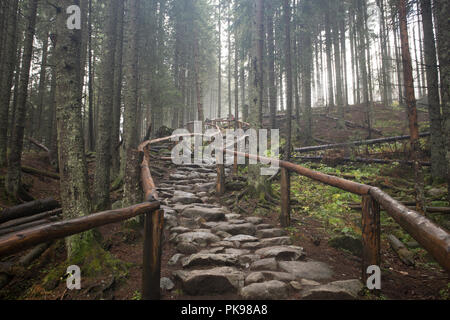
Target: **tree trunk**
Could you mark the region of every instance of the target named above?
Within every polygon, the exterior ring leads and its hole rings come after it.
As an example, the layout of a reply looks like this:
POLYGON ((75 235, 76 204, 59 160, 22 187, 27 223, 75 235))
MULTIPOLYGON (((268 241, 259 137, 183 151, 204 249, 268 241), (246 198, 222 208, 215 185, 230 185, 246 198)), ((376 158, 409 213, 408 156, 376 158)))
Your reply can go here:
POLYGON ((424 208, 423 189, 423 180, 422 169, 418 157, 419 147, 420 149, 419 140, 419 132, 417 118, 416 102, 414 90, 413 74, 409 44, 407 25, 406 0, 399 0, 399 18, 401 34, 401 39, 402 55, 405 84, 406 94, 406 100, 408 111, 409 127, 411 139, 410 138, 411 148, 411 159, 414 163, 415 181, 415 190, 416 208, 418 212, 423 212, 424 208))
POLYGON ((123 206, 127 206, 138 203, 142 198, 139 186, 139 172, 138 168, 139 164, 137 152, 138 141, 137 122, 138 97, 139 93, 138 78, 139 73, 138 64, 139 33, 138 26, 140 0, 128 0, 128 10, 129 14, 126 25, 125 58, 125 68, 124 73, 125 77, 124 98, 124 103, 125 107, 124 112, 124 155, 125 165, 123 206))
POLYGON ((267 18, 268 48, 268 60, 269 82, 269 96, 270 104, 269 102, 270 114, 270 128, 276 128, 277 99, 277 88, 275 82, 275 51, 274 32, 273 11, 271 2, 268 2, 267 18))
MULTIPOLYGON (((81 104, 79 97, 80 72, 73 72, 79 69, 81 64, 80 60, 81 30, 69 30, 66 25, 67 18, 66 8, 74 3, 70 0, 63 0, 58 3, 56 24, 57 28, 56 48, 56 80, 57 84, 56 97, 56 112, 59 152, 60 182, 60 188, 62 204, 65 219, 70 219, 90 214, 91 207, 87 176, 87 170, 82 129, 81 104)), ((93 231, 66 238, 66 242, 69 259, 84 254, 83 250, 93 242, 93 231)))
POLYGON ((17 27, 17 20, 18 0, 13 0, 8 13, 9 16, 5 41, 5 48, 3 51, 2 62, 4 66, 2 77, 0 84, 0 167, 4 167, 7 162, 7 150, 8 122, 9 108, 11 97, 11 90, 14 71, 18 63, 16 56, 17 56, 17 36, 18 32, 17 27))
POLYGON ((35 30, 38 0, 31 0, 27 9, 27 19, 28 23, 25 35, 24 46, 22 61, 22 66, 20 74, 20 81, 17 106, 13 130, 11 138, 11 150, 8 157, 8 168, 5 187, 8 194, 18 199, 19 191, 21 184, 21 163, 26 115, 27 108, 28 90, 29 78, 33 48, 33 43, 35 30))
POLYGON ((43 40, 42 52, 41 67, 39 81, 39 88, 37 108, 38 112, 38 118, 36 130, 33 130, 32 134, 40 140, 42 140, 43 135, 41 131, 42 125, 43 125, 42 120, 43 122, 42 116, 44 105, 44 101, 46 90, 47 63, 48 51, 48 39, 49 35, 46 33, 43 40))
POLYGON ((325 21, 326 53, 327 62, 328 94, 328 101, 327 105, 329 111, 334 107, 334 89, 333 85, 332 62, 332 40, 330 22, 330 14, 327 6, 325 17, 325 21))
POLYGON ((427 84, 430 123, 431 141, 431 169, 432 177, 434 182, 442 182, 444 178, 441 173, 446 172, 447 168, 445 157, 445 145, 442 124, 442 119, 439 96, 439 85, 437 63, 436 54, 435 37, 433 27, 431 3, 431 0, 421 0, 421 9, 424 37, 424 47, 425 63, 428 85, 427 84))
POLYGON ((122 94, 123 70, 123 45, 124 23, 124 1, 118 1, 117 16, 117 26, 116 33, 117 37, 115 57, 114 82, 113 118, 111 151, 112 157, 112 166, 111 170, 112 178, 114 179, 120 174, 120 153, 116 147, 120 142, 120 122, 121 116, 122 94))
POLYGON ((106 26, 104 51, 103 56, 103 74, 102 72, 103 84, 101 93, 102 99, 99 108, 99 115, 97 127, 96 148, 96 165, 94 181, 94 211, 97 212, 108 209, 110 205, 110 179, 111 157, 111 140, 113 115, 114 87, 114 75, 116 40, 116 21, 118 0, 111 0, 106 3, 106 26))
POLYGON ((434 2, 436 12, 435 13, 438 31, 437 33, 438 51, 440 74, 441 95, 442 101, 442 107, 444 119, 444 136, 446 140, 447 177, 448 188, 449 188, 448 198, 450 201, 450 42, 449 38, 450 26, 450 21, 448 15, 450 11, 450 5, 448 1, 436 0, 434 2))

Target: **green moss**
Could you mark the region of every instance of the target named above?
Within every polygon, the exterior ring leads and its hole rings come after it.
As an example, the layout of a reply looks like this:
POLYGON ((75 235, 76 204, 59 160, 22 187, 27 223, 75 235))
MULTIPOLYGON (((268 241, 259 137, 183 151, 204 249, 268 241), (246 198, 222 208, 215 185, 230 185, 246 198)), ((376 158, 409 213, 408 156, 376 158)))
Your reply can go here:
POLYGON ((120 277, 128 275, 128 266, 105 250, 101 247, 100 243, 96 237, 94 232, 88 232, 76 236, 70 240, 71 244, 71 248, 69 262, 70 265, 79 265, 84 276, 93 277, 100 275, 103 273, 112 273, 120 277))

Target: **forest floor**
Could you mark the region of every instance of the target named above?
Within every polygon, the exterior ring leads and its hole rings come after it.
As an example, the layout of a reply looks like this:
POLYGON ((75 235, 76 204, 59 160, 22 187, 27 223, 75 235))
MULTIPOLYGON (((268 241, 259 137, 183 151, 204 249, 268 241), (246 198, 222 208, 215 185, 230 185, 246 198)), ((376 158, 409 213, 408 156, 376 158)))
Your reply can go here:
MULTIPOLYGON (((128 265, 127 274, 119 278, 107 273, 93 279, 83 279, 81 291, 67 291, 64 280, 48 282, 49 275, 63 265, 66 259, 63 241, 57 241, 38 259, 28 268, 17 270, 10 283, 0 290, 0 299, 102 299, 141 300, 142 254, 142 232, 139 228, 116 224, 98 228, 102 236, 103 247, 128 265)), ((309 258, 324 262, 334 270, 333 280, 358 279, 361 275, 361 259, 350 249, 338 248, 329 241, 341 236, 357 238, 361 236, 360 223, 361 212, 353 208, 351 204, 360 203, 359 197, 312 181, 304 177, 292 176, 292 198, 293 204, 292 225, 287 231, 294 245, 302 247, 309 258)), ((415 254, 415 266, 405 266, 391 249, 386 238, 387 234, 393 234, 405 243, 413 243, 413 239, 400 228, 386 213, 382 212, 381 218, 382 232, 382 292, 377 297, 367 292, 360 299, 450 299, 450 278, 422 248, 413 245, 410 250, 415 254)), ((322 172, 344 177, 348 179, 380 187, 398 200, 412 201, 413 172, 409 167, 396 163, 388 165, 370 164, 345 164, 335 160, 341 156, 354 156, 406 160, 406 142, 382 147, 361 147, 351 153, 349 149, 340 154, 333 152, 319 153, 325 155, 327 159, 324 163, 301 163, 303 165, 322 172)), ((269 201, 263 203, 244 195, 237 206, 235 198, 239 191, 230 192, 214 201, 228 207, 230 211, 263 218, 265 223, 278 227, 279 205, 269 201)), ((406 110, 396 107, 385 108, 377 105, 374 114, 374 127, 382 132, 384 136, 408 134, 406 110)), ((313 120, 314 136, 319 139, 334 142, 365 139, 368 133, 363 130, 355 129, 338 130, 333 120, 316 115, 313 120)), ((37 198, 53 197, 58 199, 58 180, 24 174, 24 183, 30 194, 37 198)), ((446 184, 430 185, 429 169, 425 169, 426 193, 429 206, 448 206, 446 199, 446 184)), ((24 165, 52 172, 45 154, 30 152, 24 155, 24 165)), ((198 297, 189 296, 179 289, 163 293, 163 299, 237 299, 237 295, 198 297)), ((171 277, 175 267, 168 267, 167 262, 176 253, 173 245, 167 242, 164 246, 162 260, 162 277, 171 277)), ((351 107, 345 118, 356 123, 363 123, 364 114, 360 111, 362 107, 351 107)), ((449 215, 432 214, 430 218, 449 230, 450 223, 449 215)), ((427 113, 419 111, 419 123, 422 133, 429 127, 427 113)), ((13 205, 4 198, 3 183, 0 183, 0 208, 13 205)), ((274 199, 279 198, 279 183, 275 180, 272 185, 274 199)), ((163 178, 154 177, 158 186, 175 168, 170 167, 163 178)), ((424 161, 430 161, 425 150, 422 156, 424 161)), ((91 180, 94 164, 89 162, 91 180)), ((115 200, 120 198, 116 191, 111 197, 115 200)), ((0 178, 5 176, 5 172, 0 170, 0 178)), ((168 168, 167 163, 157 165, 168 168)), ((166 230, 166 240, 170 236, 166 230)), ((8 261, 17 259, 11 256, 8 261)))

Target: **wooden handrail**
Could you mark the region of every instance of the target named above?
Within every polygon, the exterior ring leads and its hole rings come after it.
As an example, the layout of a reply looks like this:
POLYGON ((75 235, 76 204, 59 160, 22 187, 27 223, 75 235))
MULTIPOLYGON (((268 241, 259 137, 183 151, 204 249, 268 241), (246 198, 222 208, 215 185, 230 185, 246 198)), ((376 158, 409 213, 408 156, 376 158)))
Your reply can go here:
POLYGON ((101 212, 82 217, 64 221, 52 223, 37 227, 20 231, 0 237, 0 257, 8 256, 44 242, 64 238, 76 234, 84 232, 97 227, 130 219, 136 216, 144 214, 158 210, 160 206, 159 202, 154 202, 150 203, 144 203, 132 206, 127 208, 101 212))
MULTIPOLYGON (((409 209, 379 189, 368 185, 358 183, 312 170, 293 163, 281 160, 238 152, 230 149, 231 145, 223 148, 224 152, 247 158, 266 163, 278 163, 280 167, 292 171, 316 181, 359 195, 372 198, 375 202, 380 204, 397 223, 403 228, 429 252, 444 269, 450 272, 450 234, 445 230, 435 224, 425 217, 414 211, 409 209)), ((376 204, 372 204, 371 200, 365 200, 366 204, 365 208, 373 213, 363 212, 367 224, 376 223, 379 218, 375 210, 376 204)), ((372 239, 363 239, 364 246, 368 246, 371 241, 371 251, 372 261, 379 259, 379 242, 372 239)), ((224 192, 224 171, 222 166, 218 165, 217 189, 220 193, 224 192)), ((177 136, 173 136, 145 142, 140 146, 145 146, 170 139, 177 136)), ((379 228, 373 227, 372 232, 379 233, 379 228)), ((223 121, 221 120, 214 120, 213 123, 223 121)), ((425 133, 420 136, 426 136, 429 134, 425 133)), ((380 234, 374 236, 378 238, 380 234)), ((374 141, 381 140, 376 138, 374 141)), ((144 164, 142 168, 146 168, 144 164)))
MULTIPOLYGON (((328 145, 312 146, 300 148, 295 148, 294 151, 300 153, 304 153, 308 152, 324 150, 337 148, 357 146, 366 145, 370 145, 384 143, 394 142, 404 140, 409 140, 411 136, 404 135, 406 136, 402 136, 383 138, 367 140, 355 141, 345 143, 329 144, 328 145)), ((430 133, 421 133, 418 137, 425 137, 430 136, 430 133)))
MULTIPOLYGON (((379 189, 371 186, 328 175, 302 167, 302 166, 281 160, 243 153, 231 150, 225 149, 225 152, 230 153, 247 158, 267 163, 272 162, 278 162, 280 167, 294 172, 325 184, 336 187, 349 192, 363 196, 370 196, 386 210, 388 214, 434 257, 439 264, 448 272, 450 272, 450 234, 445 230, 434 223, 422 215, 408 208, 379 189)), ((371 248, 376 251, 379 251, 379 243, 377 248, 371 248)), ((378 217, 371 217, 376 221, 378 217)), ((374 256, 379 254, 373 253, 374 256)))

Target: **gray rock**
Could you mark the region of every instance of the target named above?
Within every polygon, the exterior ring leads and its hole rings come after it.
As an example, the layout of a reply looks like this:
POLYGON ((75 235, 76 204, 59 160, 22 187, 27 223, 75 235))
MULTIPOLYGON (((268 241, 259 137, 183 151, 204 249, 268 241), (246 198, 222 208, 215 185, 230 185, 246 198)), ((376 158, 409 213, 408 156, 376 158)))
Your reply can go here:
POLYGON ((235 244, 233 242, 225 241, 221 241, 214 243, 210 246, 215 247, 220 247, 231 248, 235 248, 235 244))
POLYGON ((183 254, 193 254, 197 252, 198 252, 198 247, 192 243, 185 242, 181 242, 177 244, 176 249, 179 252, 183 254))
POLYGON ((256 227, 257 230, 270 229, 273 227, 272 225, 268 224, 258 224, 256 227))
POLYGON ((277 271, 278 269, 278 265, 277 261, 273 258, 266 258, 268 259, 264 259, 258 260, 252 263, 250 267, 251 270, 256 270, 254 271, 262 270, 277 271))
POLYGON ((264 222, 263 218, 257 217, 248 217, 244 219, 248 222, 256 225, 261 224, 264 222))
POLYGON ((244 243, 240 246, 242 247, 240 248, 247 249, 253 250, 258 249, 262 247, 261 243, 259 241, 257 242, 252 242, 244 243))
POLYGON ((168 278, 165 277, 160 279, 160 288, 163 290, 167 291, 171 291, 175 286, 173 282, 168 278))
POLYGON ((238 256, 231 254, 204 254, 198 253, 185 258, 182 260, 182 264, 183 268, 186 268, 198 266, 233 266, 238 264, 238 256))
POLYGON ((213 232, 222 231, 229 233, 233 235, 240 235, 242 234, 254 236, 256 232, 256 229, 254 225, 250 223, 238 224, 221 223, 212 229, 213 232))
POLYGON ((298 278, 303 278, 311 280, 320 280, 332 278, 333 272, 327 264, 321 262, 311 261, 307 262, 293 261, 281 261, 277 264, 279 264, 280 269, 286 272, 293 274, 298 278))
POLYGON ((254 254, 248 254, 246 255, 242 255, 238 257, 240 265, 248 269, 252 263, 261 259, 262 258, 258 255, 254 254))
POLYGON ((208 192, 210 189, 215 187, 215 182, 210 182, 212 183, 208 183, 196 184, 194 188, 197 192, 208 192))
POLYGON ((321 285, 320 283, 312 280, 305 279, 301 279, 300 284, 303 286, 317 286, 321 285))
POLYGON ((260 283, 265 281, 264 274, 263 276, 262 272, 253 272, 246 277, 245 281, 245 285, 247 285, 247 286, 254 283, 260 283))
POLYGON ((173 215, 176 215, 176 211, 170 207, 166 206, 163 206, 162 204, 161 209, 164 210, 165 213, 173 215))
POLYGON ((223 221, 226 219, 224 210, 223 210, 219 208, 206 208, 198 206, 187 208, 186 209, 182 211, 182 215, 186 217, 192 218, 193 217, 199 216, 206 220, 207 221, 223 221))
POLYGON ((171 200, 173 203, 190 204, 199 203, 202 201, 192 193, 181 191, 175 191, 174 195, 171 200))
POLYGON ((219 222, 201 222, 200 225, 203 228, 209 229, 213 228, 219 224, 219 222))
POLYGON ((238 256, 250 254, 250 250, 242 249, 229 248, 224 250, 226 254, 231 254, 238 255, 238 256))
POLYGON ((178 243, 182 242, 193 243, 204 247, 212 243, 220 241, 221 239, 217 236, 209 232, 191 232, 187 233, 181 234, 177 236, 176 241, 178 243))
POLYGON ((235 241, 242 243, 251 242, 257 242, 258 240, 258 238, 252 236, 241 234, 242 235, 237 235, 226 238, 225 237, 224 241, 236 242, 235 241))
POLYGON ((241 219, 232 219, 227 221, 229 222, 227 223, 234 224, 242 224, 246 223, 246 221, 241 219))
POLYGON ((225 248, 223 247, 216 247, 209 249, 205 249, 199 252, 201 254, 210 254, 225 253, 225 248))
POLYGON ((207 229, 192 229, 192 232, 198 232, 207 233, 211 233, 211 230, 207 229))
POLYGON ((201 198, 208 197, 208 193, 204 192, 200 192, 196 194, 198 195, 197 196, 201 198))
POLYGON ((241 218, 241 215, 239 214, 232 213, 230 214, 226 214, 226 218, 229 222, 229 220, 237 219, 241 218))
POLYGON ((187 208, 193 207, 195 205, 189 204, 176 204, 173 206, 173 210, 174 210, 179 213, 180 213, 187 208))
POLYGON ((306 290, 303 294, 303 299, 308 300, 353 300, 358 298, 358 293, 362 290, 363 286, 359 280, 355 279, 354 280, 336 281, 328 284, 317 286, 313 288, 306 290))
POLYGON ((195 229, 199 227, 199 222, 192 218, 186 218, 182 217, 178 219, 179 225, 190 229, 195 229))
POLYGON ((191 229, 184 227, 178 226, 180 227, 173 227, 171 230, 171 232, 180 234, 190 232, 191 230, 191 229))
POLYGON ((188 271, 180 270, 173 273, 174 275, 181 283, 183 291, 190 295, 209 295, 231 293, 236 293, 244 284, 244 274, 236 269, 231 267, 221 267, 205 270, 198 270, 188 271))
POLYGON ((278 300, 287 299, 288 295, 288 288, 286 284, 279 281, 273 280, 268 282, 258 283, 254 283, 247 286, 241 289, 240 294, 243 299, 248 300, 278 300))
POLYGON ((178 185, 178 184, 173 187, 177 190, 179 190, 183 191, 188 192, 192 190, 192 187, 191 186, 183 185, 178 185))
POLYGON ((171 174, 169 177, 170 180, 186 180, 187 178, 187 176, 182 174, 171 174))
POLYGON ((178 222, 176 217, 173 215, 165 212, 164 215, 164 222, 165 228, 171 228, 176 227, 178 226, 178 222))
POLYGON ((269 238, 261 239, 261 244, 264 246, 268 246, 287 245, 291 245, 292 243, 292 241, 290 237, 277 237, 275 238, 269 238))
POLYGON ((231 237, 232 235, 226 232, 222 231, 218 231, 217 233, 216 231, 216 235, 224 239, 227 238, 231 237))
POLYGON ((201 200, 203 204, 210 204, 214 202, 214 199, 211 198, 207 196, 203 196, 205 197, 201 197, 201 200))
POLYGON ((169 267, 170 266, 174 266, 177 265, 184 256, 184 254, 183 254, 178 253, 173 256, 172 257, 168 262, 169 267))
POLYGON ((285 236, 287 235, 286 231, 282 229, 276 228, 272 228, 274 229, 263 229, 259 230, 256 232, 256 236, 260 238, 273 238, 285 236))
POLYGON ((295 276, 291 274, 283 272, 267 271, 263 271, 261 272, 264 277, 265 281, 275 280, 285 282, 287 282, 295 280, 295 276))
POLYGON ((279 261, 295 261, 300 259, 304 257, 305 255, 303 251, 303 248, 299 247, 291 246, 276 246, 272 247, 268 247, 257 250, 255 253, 259 255, 264 258, 274 258, 279 261))

